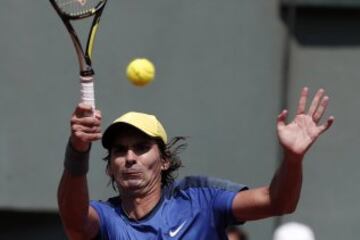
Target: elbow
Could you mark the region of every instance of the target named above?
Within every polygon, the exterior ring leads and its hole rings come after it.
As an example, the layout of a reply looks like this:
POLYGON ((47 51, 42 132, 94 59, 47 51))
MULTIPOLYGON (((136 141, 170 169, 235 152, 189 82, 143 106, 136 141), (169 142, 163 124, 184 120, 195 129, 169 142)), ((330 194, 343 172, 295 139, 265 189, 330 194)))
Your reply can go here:
POLYGON ((277 198, 271 198, 271 207, 274 214, 274 215, 279 216, 289 214, 291 214, 295 212, 297 207, 299 198, 295 198, 286 196, 285 197, 277 198))
POLYGON ((291 214, 295 212, 297 205, 295 204, 288 205, 286 204, 279 204, 281 205, 273 206, 272 211, 274 216, 280 216, 288 214, 291 214))
POLYGON ((291 207, 284 208, 281 213, 281 215, 290 214, 294 213, 296 209, 296 206, 289 206, 291 207))
POLYGON ((86 240, 90 239, 85 233, 85 232, 72 229, 68 228, 65 227, 65 232, 68 238, 72 240, 72 239, 81 240, 86 240))
POLYGON ((294 205, 288 208, 286 212, 286 214, 289 214, 294 213, 297 207, 297 204, 294 204, 294 205))

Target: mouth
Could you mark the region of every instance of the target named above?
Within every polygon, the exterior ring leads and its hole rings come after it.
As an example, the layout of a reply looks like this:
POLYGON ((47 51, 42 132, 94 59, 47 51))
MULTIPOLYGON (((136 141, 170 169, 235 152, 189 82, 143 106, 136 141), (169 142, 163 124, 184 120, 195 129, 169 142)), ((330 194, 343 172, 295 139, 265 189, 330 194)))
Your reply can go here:
POLYGON ((123 172, 123 174, 121 174, 125 177, 123 178, 137 178, 141 176, 141 172, 123 172))

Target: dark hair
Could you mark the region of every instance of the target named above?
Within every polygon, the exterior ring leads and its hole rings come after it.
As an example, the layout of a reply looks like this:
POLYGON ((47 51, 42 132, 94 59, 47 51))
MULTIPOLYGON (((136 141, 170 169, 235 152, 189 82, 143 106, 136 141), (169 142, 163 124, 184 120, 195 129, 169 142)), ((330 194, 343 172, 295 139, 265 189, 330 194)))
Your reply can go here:
MULTIPOLYGON (((168 169, 161 172, 161 179, 162 187, 167 186, 173 182, 177 176, 177 172, 176 172, 179 168, 183 166, 182 162, 178 154, 187 147, 187 143, 185 142, 186 138, 182 136, 178 136, 173 138, 166 144, 163 142, 161 138, 154 138, 159 149, 161 157, 170 163, 168 169)), ((108 151, 107 155, 102 159, 107 162, 106 170, 110 166, 111 147, 108 151)), ((116 192, 115 180, 113 176, 111 176, 111 185, 116 192)))

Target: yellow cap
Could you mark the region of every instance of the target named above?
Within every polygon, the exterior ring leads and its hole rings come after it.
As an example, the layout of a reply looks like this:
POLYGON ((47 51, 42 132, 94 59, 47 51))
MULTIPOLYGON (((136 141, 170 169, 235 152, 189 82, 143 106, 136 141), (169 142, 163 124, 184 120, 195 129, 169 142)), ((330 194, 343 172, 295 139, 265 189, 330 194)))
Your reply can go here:
POLYGON ((112 134, 117 125, 125 123, 132 126, 138 129, 146 134, 151 137, 159 137, 166 145, 167 141, 167 136, 166 132, 164 128, 158 119, 153 115, 137 112, 128 112, 115 120, 105 131, 102 138, 102 144, 105 148, 109 149, 111 145, 113 138, 112 134))

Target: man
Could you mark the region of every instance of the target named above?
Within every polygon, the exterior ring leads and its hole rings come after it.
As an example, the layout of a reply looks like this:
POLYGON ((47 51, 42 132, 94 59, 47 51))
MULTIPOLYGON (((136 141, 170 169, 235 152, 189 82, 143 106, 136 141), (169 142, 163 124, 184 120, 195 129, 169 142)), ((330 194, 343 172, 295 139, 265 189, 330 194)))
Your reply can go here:
POLYGON ((323 124, 318 124, 327 107, 329 99, 323 89, 319 89, 306 112, 306 103, 308 96, 308 89, 304 88, 301 93, 295 118, 290 124, 285 123, 287 111, 285 110, 280 113, 277 120, 277 134, 284 153, 283 159, 269 186, 248 190, 246 186, 204 177, 189 177, 179 182, 165 181, 168 177, 167 173, 172 171, 176 162, 176 150, 171 153, 165 129, 154 116, 141 113, 128 113, 117 119, 102 135, 100 130, 101 114, 97 110, 93 118, 91 107, 83 104, 78 105, 71 119, 71 134, 65 158, 65 168, 58 191, 58 200, 61 218, 69 239, 93 239, 97 237, 104 239, 220 239, 226 239, 225 227, 244 222, 293 212, 299 199, 302 181, 302 162, 306 152, 319 136, 331 126, 334 120, 332 116, 323 124), (91 142, 98 140, 102 137, 102 145, 108 150, 107 164, 107 173, 118 190, 119 195, 105 202, 89 200, 86 176, 88 168, 88 158, 91 142))

